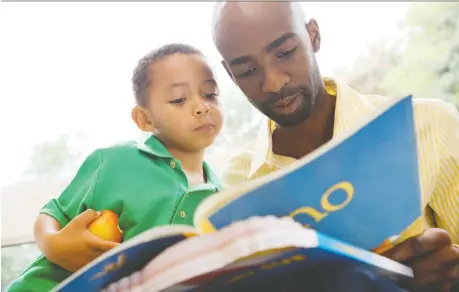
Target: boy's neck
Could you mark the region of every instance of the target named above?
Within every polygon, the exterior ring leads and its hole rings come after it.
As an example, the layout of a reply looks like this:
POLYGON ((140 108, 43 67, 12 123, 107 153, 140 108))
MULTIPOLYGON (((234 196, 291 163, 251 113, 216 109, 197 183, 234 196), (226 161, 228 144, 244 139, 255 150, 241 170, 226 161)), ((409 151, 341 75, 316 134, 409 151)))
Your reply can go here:
POLYGON ((182 167, 186 173, 193 173, 191 174, 201 173, 203 176, 203 166, 204 154, 204 150, 197 152, 187 152, 176 149, 168 149, 168 150, 172 156, 181 162, 182 167))

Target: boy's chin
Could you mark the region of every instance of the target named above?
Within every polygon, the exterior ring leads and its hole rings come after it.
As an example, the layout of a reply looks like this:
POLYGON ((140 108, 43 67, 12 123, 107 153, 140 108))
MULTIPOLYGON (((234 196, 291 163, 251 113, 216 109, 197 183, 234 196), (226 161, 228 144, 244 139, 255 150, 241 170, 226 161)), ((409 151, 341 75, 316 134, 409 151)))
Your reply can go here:
POLYGON ((213 145, 214 142, 216 137, 209 137, 207 138, 202 138, 197 141, 195 139, 194 147, 195 151, 204 151, 206 150, 213 145))

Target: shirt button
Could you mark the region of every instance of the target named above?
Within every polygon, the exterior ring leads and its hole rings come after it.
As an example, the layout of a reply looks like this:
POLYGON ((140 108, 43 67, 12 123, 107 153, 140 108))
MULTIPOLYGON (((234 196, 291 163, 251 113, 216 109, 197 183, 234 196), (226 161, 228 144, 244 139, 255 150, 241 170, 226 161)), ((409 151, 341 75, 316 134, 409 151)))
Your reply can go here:
POLYGON ((182 219, 186 217, 186 215, 185 211, 181 211, 180 214, 180 216, 182 219))
POLYGON ((177 164, 173 161, 170 162, 170 167, 174 169, 175 169, 176 165, 177 164))

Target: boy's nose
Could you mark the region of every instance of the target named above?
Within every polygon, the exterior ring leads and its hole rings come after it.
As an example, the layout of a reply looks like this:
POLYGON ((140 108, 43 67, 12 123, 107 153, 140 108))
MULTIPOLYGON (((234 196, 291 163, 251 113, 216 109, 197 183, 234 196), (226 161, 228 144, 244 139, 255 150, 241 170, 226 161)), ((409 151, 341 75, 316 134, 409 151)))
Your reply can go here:
POLYGON ((207 104, 203 103, 202 105, 196 108, 195 112, 195 116, 199 117, 199 116, 209 113, 210 109, 210 108, 207 104))

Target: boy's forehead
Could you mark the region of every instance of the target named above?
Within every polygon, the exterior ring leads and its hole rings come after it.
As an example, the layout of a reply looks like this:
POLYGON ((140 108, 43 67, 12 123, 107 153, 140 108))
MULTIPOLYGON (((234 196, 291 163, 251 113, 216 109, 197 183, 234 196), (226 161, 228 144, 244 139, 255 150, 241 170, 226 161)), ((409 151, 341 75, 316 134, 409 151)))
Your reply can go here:
POLYGON ((205 58, 197 54, 174 54, 156 62, 150 66, 150 77, 152 80, 153 85, 160 83, 163 85, 178 83, 201 83, 214 78, 214 73, 212 69, 205 58))

